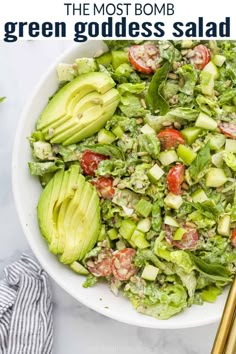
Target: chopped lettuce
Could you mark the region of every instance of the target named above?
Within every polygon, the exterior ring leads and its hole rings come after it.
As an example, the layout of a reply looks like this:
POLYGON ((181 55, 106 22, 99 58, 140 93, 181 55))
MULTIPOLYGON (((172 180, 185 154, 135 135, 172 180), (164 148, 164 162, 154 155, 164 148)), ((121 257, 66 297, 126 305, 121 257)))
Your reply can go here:
POLYGON ((46 174, 53 173, 57 172, 56 171, 64 168, 64 163, 60 160, 58 160, 54 162, 29 162, 29 164, 30 174, 33 176, 42 176, 46 174))
POLYGON ((156 135, 157 134, 142 134, 138 136, 139 150, 141 152, 147 152, 153 159, 157 159, 160 152, 160 143, 156 135))
POLYGON ((104 160, 100 162, 96 171, 96 175, 99 176, 107 176, 105 175, 112 176, 116 176, 120 177, 126 175, 127 169, 127 164, 125 161, 118 159, 114 160, 110 159, 108 160, 104 160))
POLYGON ((203 175, 211 160, 210 147, 208 142, 198 153, 196 158, 194 160, 190 166, 188 170, 191 177, 194 181, 198 181, 203 175))
POLYGON ((231 152, 226 152, 223 154, 223 158, 226 164, 229 168, 235 172, 236 172, 236 154, 235 154, 231 152))
POLYGON ((186 65, 188 64, 184 65, 177 70, 177 73, 183 78, 184 82, 183 88, 182 86, 180 89, 180 91, 185 94, 190 96, 193 95, 197 80, 198 80, 198 74, 196 70, 192 65, 186 65))
POLYGON ((145 112, 145 110, 143 106, 141 104, 140 98, 137 96, 128 92, 126 93, 125 93, 121 96, 120 101, 119 108, 124 115, 128 117, 140 117, 144 116, 145 112))

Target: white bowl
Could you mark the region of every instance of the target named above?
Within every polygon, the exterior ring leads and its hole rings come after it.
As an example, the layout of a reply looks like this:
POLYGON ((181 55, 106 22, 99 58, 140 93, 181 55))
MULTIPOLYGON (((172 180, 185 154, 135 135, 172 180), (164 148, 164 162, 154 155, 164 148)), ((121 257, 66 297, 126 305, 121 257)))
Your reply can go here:
POLYGON ((122 322, 142 327, 170 329, 195 327, 212 323, 218 321, 222 313, 226 297, 226 292, 218 298, 217 302, 213 304, 206 303, 202 306, 195 305, 181 313, 167 320, 163 321, 148 316, 142 315, 136 312, 129 301, 121 296, 117 297, 113 295, 106 284, 99 284, 91 288, 85 289, 81 286, 84 281, 84 277, 77 275, 66 266, 59 263, 56 257, 49 252, 46 241, 44 240, 39 231, 36 214, 36 205, 41 192, 41 187, 37 179, 30 176, 28 168, 28 163, 31 159, 31 150, 27 138, 35 128, 35 124, 40 113, 46 104, 50 96, 56 91, 58 84, 56 74, 56 64, 60 62, 73 62, 75 58, 85 56, 92 57, 98 50, 107 48, 102 41, 90 41, 83 44, 75 45, 61 56, 42 78, 21 117, 17 131, 14 147, 12 169, 13 181, 13 190, 19 218, 25 234, 32 249, 42 266, 57 283, 66 291, 81 303, 102 314, 122 322))

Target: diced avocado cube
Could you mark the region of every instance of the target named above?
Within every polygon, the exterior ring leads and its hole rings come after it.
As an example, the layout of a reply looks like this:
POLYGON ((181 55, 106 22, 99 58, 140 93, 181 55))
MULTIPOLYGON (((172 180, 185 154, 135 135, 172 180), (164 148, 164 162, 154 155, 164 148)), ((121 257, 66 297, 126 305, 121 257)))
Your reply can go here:
POLYGON ((159 272, 159 269, 157 267, 147 264, 144 268, 141 276, 143 279, 151 281, 155 281, 156 278, 159 272))
POLYGON ((179 227, 179 225, 177 221, 175 219, 168 215, 166 215, 164 219, 164 224, 175 227, 179 227))
POLYGON ((230 234, 230 221, 231 223, 230 215, 225 215, 219 219, 218 224, 217 230, 220 235, 225 236, 229 236, 230 234))
POLYGON ((120 126, 117 126, 112 129, 113 134, 119 138, 120 139, 121 139, 124 133, 124 132, 120 126))
POLYGON ((137 226, 137 230, 138 230, 145 233, 149 231, 151 227, 151 223, 150 219, 146 218, 138 222, 137 226))
POLYGON ((173 237, 174 240, 181 240, 183 236, 186 232, 187 231, 183 228, 178 228, 174 234, 173 237))
POLYGON ((82 266, 79 262, 75 261, 71 264, 70 263, 70 268, 77 273, 82 275, 86 275, 90 273, 89 272, 84 266, 82 266))
POLYGON ((146 124, 139 130, 144 134, 156 134, 155 130, 148 124, 146 124))
POLYGON ((152 183, 156 183, 164 174, 164 172, 156 163, 148 172, 148 174, 147 172, 149 178, 152 183))
POLYGON ((180 144, 177 149, 177 153, 179 157, 186 165, 190 165, 196 157, 197 155, 192 149, 184 145, 180 144))
POLYGON ((183 203, 183 200, 181 196, 173 194, 174 193, 169 193, 164 200, 164 203, 170 208, 175 209, 179 209, 183 203))
POLYGON ((182 130, 181 132, 184 137, 187 144, 191 145, 198 137, 201 133, 201 129, 197 127, 193 126, 195 127, 189 127, 182 130))
POLYGON ((116 229, 109 229, 107 233, 110 239, 110 240, 114 240, 119 238, 119 237, 118 233, 116 229))
POLYGON ((236 153, 236 140, 230 139, 226 139, 225 146, 225 150, 233 153, 236 153))
POLYGON ((225 137, 223 134, 215 134, 217 135, 213 135, 210 139, 210 149, 213 150, 218 150, 222 148, 224 146, 226 138, 225 137))
POLYGON ((105 129, 101 129, 98 133, 98 143, 103 144, 109 144, 113 143, 116 139, 116 137, 112 132, 108 131, 105 129))
POLYGON ((158 158, 162 165, 165 166, 172 164, 174 162, 178 161, 178 157, 175 151, 176 150, 167 150, 169 151, 164 151, 160 153, 158 158))
POLYGON ((225 174, 224 170, 219 168, 210 168, 207 173, 206 176, 206 186, 209 187, 216 187, 214 188, 220 187, 226 183, 227 181, 227 177, 225 174))
POLYGON ((140 199, 138 203, 136 204, 135 209, 139 214, 145 217, 148 217, 152 210, 152 204, 148 201, 144 199, 140 199))
POLYGON ((215 120, 206 114, 202 112, 200 112, 195 124, 196 127, 208 130, 215 130, 217 128, 217 124, 216 120, 215 120))
POLYGON ((131 240, 135 245, 137 248, 141 249, 148 248, 150 245, 148 241, 146 240, 145 235, 144 233, 138 230, 135 230, 132 236, 131 235, 131 240))
POLYGON ((121 225, 119 231, 120 235, 125 239, 129 240, 131 237, 136 228, 136 225, 132 220, 128 219, 124 219, 123 221, 122 219, 121 225))
POLYGON ((198 189, 192 194, 191 198, 192 197, 194 203, 202 203, 207 200, 208 200, 208 198, 203 189, 198 189))
POLYGON ((216 66, 216 64, 212 61, 211 61, 204 67, 203 72, 207 72, 211 74, 212 75, 214 80, 218 79, 219 77, 219 70, 216 66))
POLYGON ((98 67, 95 59, 91 58, 79 58, 75 61, 77 65, 78 74, 80 75, 85 74, 90 72, 94 72, 97 71, 98 67))
POLYGON ((224 63, 226 61, 226 57, 222 55, 218 55, 218 54, 214 56, 212 60, 215 64, 216 66, 221 67, 224 63))

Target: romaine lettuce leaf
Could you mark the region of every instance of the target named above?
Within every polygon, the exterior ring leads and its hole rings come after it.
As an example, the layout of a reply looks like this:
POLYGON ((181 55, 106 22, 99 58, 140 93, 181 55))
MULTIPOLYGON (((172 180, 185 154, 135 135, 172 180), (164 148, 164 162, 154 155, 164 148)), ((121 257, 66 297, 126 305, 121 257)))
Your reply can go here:
POLYGON ((182 57, 181 54, 177 48, 169 41, 165 41, 167 40, 163 41, 160 41, 158 46, 159 48, 161 58, 165 59, 170 63, 181 61, 182 57))
POLYGON ((145 110, 143 106, 141 105, 140 98, 137 96, 128 92, 122 95, 120 99, 119 108, 124 115, 128 117, 141 117, 145 115, 145 110))
POLYGON ((156 135, 157 134, 142 134, 138 136, 139 152, 147 152, 153 159, 157 159, 160 152, 160 143, 156 135))
POLYGON ((235 154, 231 152, 224 152, 223 157, 224 160, 226 164, 229 168, 235 172, 236 172, 236 154, 235 154))
POLYGON ((194 181, 198 181, 202 176, 207 167, 211 160, 210 147, 209 143, 207 143, 198 153, 196 158, 194 160, 190 166, 188 170, 191 177, 194 181))
POLYGON ((127 165, 125 161, 118 159, 115 160, 111 159, 109 160, 104 160, 100 162, 96 171, 96 175, 99 176, 104 176, 109 175, 114 176, 118 176, 120 177, 125 175, 127 171, 127 165))
POLYGON ((92 145, 87 145, 83 146, 83 150, 90 150, 104 155, 112 157, 118 159, 124 160, 125 158, 123 151, 118 147, 114 145, 100 144, 96 144, 92 145))
POLYGON ((194 93, 194 89, 196 85, 196 83, 198 79, 198 74, 196 70, 192 65, 185 64, 187 65, 184 65, 177 70, 177 73, 183 78, 184 82, 184 86, 180 88, 180 91, 185 94, 189 96, 192 96, 194 93))
POLYGON ((49 173, 53 173, 56 172, 56 171, 64 168, 64 164, 63 161, 59 160, 58 160, 54 162, 30 162, 28 163, 30 171, 30 174, 33 176, 42 176, 49 173))
POLYGON ((127 92, 130 93, 135 94, 139 94, 143 92, 145 88, 145 83, 143 82, 141 83, 135 83, 137 84, 129 83, 125 83, 118 85, 118 87, 117 88, 120 94, 121 95, 122 95, 127 92))

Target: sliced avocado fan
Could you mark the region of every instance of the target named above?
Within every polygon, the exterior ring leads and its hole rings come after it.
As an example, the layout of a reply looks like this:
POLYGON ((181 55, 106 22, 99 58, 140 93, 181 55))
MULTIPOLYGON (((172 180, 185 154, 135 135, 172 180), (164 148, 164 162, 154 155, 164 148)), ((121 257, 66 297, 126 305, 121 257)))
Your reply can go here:
POLYGON ((59 256, 61 263, 70 264, 78 260, 82 260, 87 252, 91 250, 97 241, 101 226, 100 221, 100 213, 99 198, 95 187, 85 180, 84 176, 80 175, 80 170, 78 165, 72 165, 69 170, 57 172, 44 189, 40 197, 37 209, 38 220, 41 233, 47 240, 51 252, 59 256))
POLYGON ((119 93, 114 87, 115 83, 108 74, 100 72, 94 72, 81 75, 62 87, 53 97, 49 102, 41 114, 37 122, 37 127, 51 143, 59 143, 66 145, 76 143, 92 135, 101 129, 105 125, 106 121, 112 117, 119 103, 119 93))

